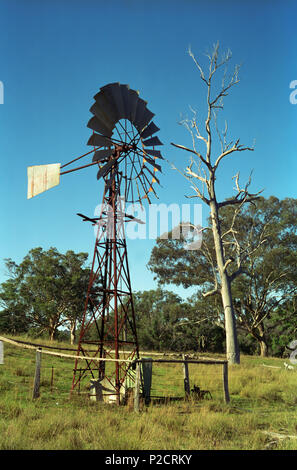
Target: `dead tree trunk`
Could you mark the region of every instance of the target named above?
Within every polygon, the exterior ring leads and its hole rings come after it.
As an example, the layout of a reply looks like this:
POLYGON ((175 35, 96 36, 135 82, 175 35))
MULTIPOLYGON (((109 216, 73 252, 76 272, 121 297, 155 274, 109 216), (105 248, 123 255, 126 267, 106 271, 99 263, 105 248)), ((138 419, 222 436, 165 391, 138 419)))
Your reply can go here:
POLYGON ((237 335, 236 323, 231 290, 231 282, 226 269, 226 263, 224 257, 224 251, 221 234, 218 212, 218 208, 216 202, 211 202, 210 204, 212 227, 217 263, 221 285, 220 291, 221 295, 224 312, 225 321, 226 343, 226 353, 227 359, 230 364, 239 363, 240 361, 240 356, 237 335))
POLYGON ((71 345, 74 345, 75 344, 76 336, 76 321, 74 321, 70 323, 70 341, 71 345))
MULTIPOLYGON (((191 153, 190 163, 183 174, 189 181, 196 194, 189 197, 198 197, 209 206, 212 224, 212 229, 215 251, 214 288, 203 295, 207 296, 217 294, 221 295, 224 310, 226 335, 226 351, 228 362, 232 364, 241 362, 237 338, 236 324, 231 289, 231 283, 242 271, 241 251, 235 236, 234 237, 234 248, 236 252, 236 270, 229 276, 228 267, 235 259, 225 259, 224 250, 224 243, 219 216, 220 209, 227 205, 234 205, 240 209, 243 205, 256 199, 260 193, 250 194, 248 190, 250 179, 243 189, 239 187, 239 174, 234 175, 237 194, 231 198, 218 203, 215 191, 216 171, 222 160, 234 153, 254 149, 240 145, 239 140, 227 142, 227 124, 223 131, 219 132, 216 114, 217 110, 223 109, 223 98, 228 95, 229 89, 238 83, 238 66, 235 67, 233 75, 226 84, 226 69, 223 75, 222 84, 218 91, 212 92, 218 88, 213 83, 214 76, 220 68, 224 67, 231 58, 231 54, 229 50, 226 55, 220 59, 218 51, 220 46, 216 43, 212 55, 208 54, 209 62, 207 75, 189 49, 189 54, 199 71, 200 77, 206 88, 207 115, 205 121, 205 135, 201 131, 200 123, 196 120, 197 113, 193 111, 194 119, 184 119, 182 122, 190 133, 193 145, 192 149, 172 143, 174 146, 191 153), (221 151, 213 160, 213 140, 214 130, 218 138, 221 151), (201 145, 205 146, 205 151, 200 149, 201 145)), ((232 225, 228 233, 234 234, 232 225)))

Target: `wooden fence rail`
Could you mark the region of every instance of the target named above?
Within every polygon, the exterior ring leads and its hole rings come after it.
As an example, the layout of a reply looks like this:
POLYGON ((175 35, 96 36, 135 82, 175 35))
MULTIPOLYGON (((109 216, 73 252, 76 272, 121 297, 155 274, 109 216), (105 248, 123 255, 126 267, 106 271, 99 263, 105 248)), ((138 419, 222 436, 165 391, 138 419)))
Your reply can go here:
MULTIPOLYGON (((141 366, 143 362, 160 363, 167 363, 182 364, 183 368, 185 396, 190 396, 190 382, 188 364, 221 365, 223 366, 223 375, 222 373, 224 399, 227 404, 230 400, 228 382, 228 362, 223 360, 211 359, 190 359, 185 355, 183 355, 183 359, 157 359, 147 358, 143 359, 139 358, 133 359, 123 359, 103 358, 65 354, 58 352, 49 351, 40 346, 37 348, 31 344, 16 341, 0 336, 0 356, 2 350, 2 364, 3 362, 3 345, 1 342, 5 342, 15 346, 36 351, 36 364, 33 391, 33 397, 34 399, 40 396, 39 390, 40 382, 41 358, 42 354, 71 359, 93 361, 117 362, 134 363, 136 367, 136 375, 134 395, 134 408, 136 412, 139 412, 141 373, 141 366)), ((53 371, 52 369, 51 387, 52 389, 53 381, 53 371)))
POLYGON ((28 344, 20 343, 16 341, 9 339, 0 336, 0 341, 3 341, 25 349, 38 350, 38 349, 42 350, 42 354, 45 354, 59 357, 64 358, 76 359, 81 360, 87 360, 113 362, 129 362, 131 363, 135 361, 131 359, 123 359, 103 358, 99 358, 87 356, 70 355, 68 354, 59 353, 47 350, 42 347, 37 348, 28 344))

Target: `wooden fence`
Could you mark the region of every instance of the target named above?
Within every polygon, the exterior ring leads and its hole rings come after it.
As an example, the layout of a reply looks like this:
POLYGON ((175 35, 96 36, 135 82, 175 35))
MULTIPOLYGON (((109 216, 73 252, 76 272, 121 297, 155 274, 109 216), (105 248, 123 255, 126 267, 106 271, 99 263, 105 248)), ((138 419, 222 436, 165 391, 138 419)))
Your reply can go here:
MULTIPOLYGON (((132 360, 128 359, 99 358, 87 356, 81 356, 46 350, 46 347, 39 345, 35 345, 21 341, 14 340, 0 336, 0 364, 4 363, 3 341, 15 346, 36 351, 36 362, 32 398, 35 399, 40 396, 40 379, 42 354, 64 358, 83 360, 114 362, 119 362, 134 363, 136 368, 134 392, 134 409, 137 414, 140 410, 140 403, 141 387, 144 365, 158 363, 181 364, 183 372, 185 397, 188 398, 190 394, 189 364, 218 365, 222 365, 222 377, 224 400, 228 404, 230 400, 228 382, 228 362, 223 360, 213 359, 192 359, 183 354, 182 359, 163 359, 141 358, 132 360)), ((149 391, 146 391, 146 402, 149 403, 149 391)), ((148 353, 151 355, 160 355, 160 353, 148 353)), ((152 380, 148 378, 149 384, 152 380)), ((53 369, 52 371, 52 381, 53 379, 53 369)), ((150 384, 147 388, 149 390, 150 384)), ((175 355, 173 353, 169 355, 175 355)))

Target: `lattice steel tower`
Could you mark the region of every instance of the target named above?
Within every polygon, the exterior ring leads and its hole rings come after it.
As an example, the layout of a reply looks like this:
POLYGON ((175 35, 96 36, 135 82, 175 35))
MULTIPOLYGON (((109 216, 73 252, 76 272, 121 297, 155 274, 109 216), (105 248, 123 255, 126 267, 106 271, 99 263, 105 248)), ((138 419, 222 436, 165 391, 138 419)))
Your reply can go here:
POLYGON ((138 346, 135 316, 128 263, 125 229, 125 223, 142 222, 124 211, 127 204, 142 204, 145 199, 149 202, 152 194, 156 195, 154 184, 159 182, 157 174, 162 168, 156 161, 162 158, 160 151, 154 148, 163 145, 155 134, 160 130, 152 120, 154 115, 147 107, 147 102, 141 99, 138 92, 130 89, 128 85, 113 83, 101 88, 94 98, 95 102, 90 109, 93 116, 88 123, 88 127, 93 131, 88 143, 94 149, 63 165, 55 164, 28 167, 28 199, 58 184, 62 175, 91 166, 98 166, 97 180, 104 179, 104 189, 100 213, 93 217, 78 214, 85 221, 91 222, 95 226, 96 238, 91 270, 80 333, 71 391, 80 390, 82 382, 87 378, 108 383, 109 392, 119 404, 123 389, 130 373, 131 360, 138 358, 138 346), (93 153, 92 162, 73 169, 60 171, 67 166, 93 153), (106 358, 114 359, 113 366, 102 360, 106 358), (119 362, 118 359, 126 359, 127 363, 119 362))

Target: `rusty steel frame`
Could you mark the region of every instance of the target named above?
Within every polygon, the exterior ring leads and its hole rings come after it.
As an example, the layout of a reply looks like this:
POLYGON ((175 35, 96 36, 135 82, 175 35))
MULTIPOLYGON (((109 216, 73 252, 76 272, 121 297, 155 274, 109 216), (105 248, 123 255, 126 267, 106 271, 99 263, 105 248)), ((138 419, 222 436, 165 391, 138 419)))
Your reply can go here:
MULTIPOLYGON (((113 177, 113 183, 109 189, 105 186, 100 216, 96 222, 98 226, 92 264, 77 351, 77 355, 100 358, 130 359, 139 359, 139 351, 136 328, 135 316, 125 236, 125 218, 122 210, 120 194, 121 176, 116 163, 108 175, 113 177), (91 327, 95 328, 97 339, 92 341, 86 338, 91 327), (96 346, 92 353, 88 350, 89 345, 96 346)), ((101 379, 106 378, 115 391, 117 404, 120 404, 120 392, 126 378, 129 374, 131 363, 115 362, 113 372, 105 373, 105 361, 95 361, 86 360, 86 366, 78 368, 78 358, 75 362, 71 392, 76 388, 80 389, 81 382, 89 373, 92 379, 101 379)), ((116 151, 118 159, 122 156, 126 149, 118 147, 116 151)))

